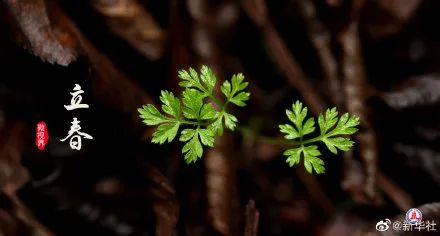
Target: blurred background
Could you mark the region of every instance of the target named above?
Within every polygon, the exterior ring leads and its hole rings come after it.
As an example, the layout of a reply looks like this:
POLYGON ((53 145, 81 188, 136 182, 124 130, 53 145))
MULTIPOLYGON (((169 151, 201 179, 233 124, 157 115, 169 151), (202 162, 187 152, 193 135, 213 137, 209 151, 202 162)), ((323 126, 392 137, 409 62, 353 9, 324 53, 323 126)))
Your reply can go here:
MULTIPOLYGON (((10 236, 23 235, 142 235, 246 235, 376 235, 375 223, 386 218, 403 221, 408 208, 419 207, 425 220, 433 220, 440 225, 440 81, 439 77, 440 59, 440 2, 435 0, 243 0, 239 1, 201 0, 101 0, 79 1, 43 0, 0 0, 0 235, 10 236), (177 71, 191 67, 199 68, 203 63, 213 68, 219 80, 229 79, 232 74, 242 72, 250 84, 251 99, 248 106, 234 111, 239 120, 240 129, 235 132, 226 132, 198 163, 187 165, 183 160, 180 143, 154 145, 150 143, 152 129, 142 124, 135 109, 146 103, 159 104, 160 89, 166 89, 179 94, 177 71), (361 129, 354 137, 356 143, 352 151, 336 156, 322 148, 327 171, 320 175, 307 173, 302 165, 290 168, 281 154, 285 147, 267 137, 280 138, 277 125, 286 121, 284 111, 296 100, 303 101, 315 117, 329 106, 361 117, 361 129), (67 136, 73 117, 77 117, 84 132, 93 136, 93 140, 83 140, 81 151, 73 150, 61 139, 67 136), (70 103, 71 93, 76 83, 85 91, 81 98, 90 108, 67 111, 63 106, 70 103), (41 120, 47 124, 49 141, 42 152, 35 145, 36 125, 41 120)), ((393 235, 402 235, 408 232, 388 230, 393 235)))

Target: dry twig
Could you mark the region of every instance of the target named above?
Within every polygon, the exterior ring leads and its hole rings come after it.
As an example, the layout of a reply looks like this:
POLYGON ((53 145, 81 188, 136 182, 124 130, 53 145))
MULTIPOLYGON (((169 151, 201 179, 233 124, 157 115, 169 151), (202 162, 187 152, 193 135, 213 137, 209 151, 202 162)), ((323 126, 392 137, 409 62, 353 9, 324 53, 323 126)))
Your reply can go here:
POLYGON ((338 76, 338 66, 337 61, 331 50, 331 35, 329 31, 326 27, 317 16, 316 10, 315 6, 312 1, 308 0, 302 0, 297 3, 299 3, 300 11, 304 16, 309 36, 318 55, 320 60, 322 70, 326 79, 328 80, 330 90, 333 101, 337 106, 341 106, 343 101, 343 93, 340 92, 341 85, 338 76))
POLYGON ((93 0, 92 4, 97 11, 104 16, 107 23, 111 31, 115 34, 124 39, 146 57, 152 59, 156 59, 160 58, 163 52, 165 33, 159 26, 149 12, 136 0, 123 0, 115 1, 93 0))
POLYGON ((169 236, 173 235, 175 230, 179 214, 179 210, 177 200, 173 188, 169 185, 168 181, 162 174, 159 170, 150 165, 146 165, 146 172, 149 179, 151 188, 149 190, 151 196, 153 200, 153 209, 156 215, 156 236, 169 236))
POLYGON ((256 25, 260 27, 267 46, 274 55, 275 64, 279 66, 286 76, 287 81, 290 86, 298 90, 305 102, 310 108, 315 115, 321 113, 325 108, 325 104, 321 97, 320 97, 311 83, 307 79, 302 69, 288 49, 286 45, 274 27, 270 22, 267 15, 267 10, 263 0, 245 0, 243 6, 246 12, 256 25))
POLYGON ((30 49, 32 53, 39 57, 44 61, 66 66, 76 59, 77 55, 76 51, 70 45, 65 43, 62 38, 52 26, 48 15, 48 11, 44 0, 34 0, 36 1, 28 0, 19 1, 11 0, 3 0, 6 4, 11 12, 24 36, 24 45, 30 49))
POLYGON ((360 155, 364 163, 366 171, 366 175, 364 191, 370 199, 376 199, 375 178, 377 167, 377 152, 375 132, 368 116, 367 110, 365 106, 368 95, 368 84, 364 68, 362 57, 358 28, 358 22, 359 12, 363 4, 363 0, 354 1, 351 19, 350 23, 340 35, 339 40, 342 50, 343 57, 342 66, 342 70, 344 77, 344 88, 346 99, 346 107, 349 112, 360 117, 362 129, 357 137, 359 142, 360 155))
POLYGON ((226 141, 222 136, 217 142, 217 147, 209 150, 204 160, 206 169, 206 179, 207 197, 209 209, 209 215, 211 219, 213 227, 220 233, 223 235, 231 235, 231 208, 232 204, 231 200, 232 196, 232 182, 231 184, 232 176, 230 162, 228 158, 224 154, 224 143, 222 149, 219 143, 226 141))
POLYGON ((250 200, 246 206, 246 213, 245 211, 246 220, 244 236, 257 236, 258 232, 259 214, 259 212, 255 205, 255 204, 254 200, 250 200))

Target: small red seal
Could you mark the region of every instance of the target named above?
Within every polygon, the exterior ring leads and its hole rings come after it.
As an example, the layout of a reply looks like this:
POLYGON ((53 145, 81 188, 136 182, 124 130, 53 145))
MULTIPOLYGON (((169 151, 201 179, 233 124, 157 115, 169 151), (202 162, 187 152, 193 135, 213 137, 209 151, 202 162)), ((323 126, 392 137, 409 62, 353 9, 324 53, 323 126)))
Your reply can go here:
POLYGON ((45 147, 49 139, 49 135, 46 123, 43 121, 41 121, 37 123, 36 132, 36 145, 39 150, 44 150, 45 147))

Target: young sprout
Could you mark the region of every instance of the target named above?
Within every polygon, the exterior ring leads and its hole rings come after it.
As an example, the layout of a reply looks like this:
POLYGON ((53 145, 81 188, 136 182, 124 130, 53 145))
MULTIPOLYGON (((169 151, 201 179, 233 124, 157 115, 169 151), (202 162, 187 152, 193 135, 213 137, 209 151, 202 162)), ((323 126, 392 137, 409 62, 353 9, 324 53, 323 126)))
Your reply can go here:
POLYGON ((315 122, 314 118, 309 118, 305 121, 307 114, 307 107, 303 107, 303 103, 296 101, 292 106, 292 110, 286 110, 286 114, 288 118, 294 125, 286 124, 279 125, 280 132, 284 134, 286 139, 295 141, 298 145, 298 147, 286 150, 283 154, 288 157, 286 161, 291 166, 300 163, 301 153, 304 158, 304 165, 307 171, 311 174, 314 169, 316 173, 325 173, 324 161, 318 157, 322 154, 318 149, 317 145, 311 144, 319 141, 323 142, 332 153, 337 154, 337 150, 347 151, 353 146, 354 142, 349 138, 344 136, 350 135, 356 133, 358 129, 356 127, 359 123, 359 117, 346 113, 339 117, 336 108, 327 109, 325 114, 319 114, 318 122, 320 133, 317 137, 311 138, 307 138, 304 136, 311 134, 315 129, 315 122))
POLYGON ((200 73, 193 69, 179 71, 178 76, 181 80, 179 84, 183 88, 182 95, 182 99, 180 99, 171 92, 163 90, 160 97, 162 112, 157 109, 154 105, 148 104, 138 109, 139 114, 145 124, 151 126, 158 126, 152 137, 152 143, 156 143, 161 144, 173 141, 180 131, 179 141, 184 142, 182 152, 187 163, 196 162, 203 154, 203 146, 213 147, 214 143, 215 137, 223 134, 224 127, 233 131, 238 121, 236 117, 228 112, 227 107, 230 103, 243 108, 249 99, 250 93, 244 91, 248 84, 241 73, 233 75, 230 81, 225 80, 220 89, 224 98, 219 98, 214 95, 214 90, 217 84, 217 79, 210 68, 206 66, 202 66, 200 73))
MULTIPOLYGON (((180 99, 171 92, 164 90, 160 93, 161 111, 151 104, 145 105, 138 109, 141 118, 146 125, 158 127, 152 136, 152 143, 162 144, 173 141, 180 132, 179 141, 184 142, 182 152, 187 163, 195 162, 203 156, 203 146, 213 147, 215 138, 223 134, 224 127, 233 131, 236 127, 238 121, 236 117, 228 112, 227 108, 230 103, 240 107, 245 107, 251 93, 244 91, 248 85, 241 73, 233 75, 230 81, 226 79, 220 87, 222 97, 215 96, 214 92, 217 84, 217 79, 210 68, 203 65, 199 73, 192 68, 178 72, 178 76, 181 80, 179 84, 183 89, 180 99)), ((279 129, 287 140, 292 141, 297 147, 286 150, 283 154, 288 157, 286 161, 291 166, 299 163, 301 158, 304 157, 304 166, 308 172, 325 173, 324 161, 318 156, 322 155, 315 142, 323 142, 332 153, 337 154, 337 150, 348 151, 355 143, 346 136, 353 134, 358 131, 359 117, 346 113, 339 117, 336 108, 327 109, 325 113, 319 115, 318 122, 320 134, 313 138, 306 138, 316 130, 314 118, 307 118, 307 107, 297 100, 293 105, 291 110, 286 110, 286 115, 292 123, 279 125, 279 129)))

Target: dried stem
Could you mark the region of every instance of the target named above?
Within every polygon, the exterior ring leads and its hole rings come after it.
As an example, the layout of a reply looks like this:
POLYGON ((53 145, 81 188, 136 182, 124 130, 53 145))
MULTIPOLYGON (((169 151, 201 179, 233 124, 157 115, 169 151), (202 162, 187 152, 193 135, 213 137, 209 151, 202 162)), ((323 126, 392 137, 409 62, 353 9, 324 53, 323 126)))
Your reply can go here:
MULTIPOLYGON (((231 235, 231 212, 230 210, 232 205, 231 198, 232 186, 230 182, 232 178, 231 168, 229 159, 224 155, 224 152, 219 149, 217 143, 217 147, 209 150, 206 155, 205 159, 206 177, 207 197, 209 209, 209 214, 213 226, 217 231, 223 235, 231 235)), ((222 135, 217 141, 225 141, 222 135)))
POLYGON ((321 208, 326 215, 331 215, 334 209, 334 206, 332 202, 323 189, 319 182, 314 175, 310 175, 310 174, 306 172, 304 168, 297 168, 297 174, 299 178, 304 184, 313 201, 321 208))
POLYGON ((402 189, 391 179, 390 178, 379 171, 378 171, 376 176, 377 180, 377 184, 394 202, 402 211, 405 211, 414 206, 411 196, 402 189))
POLYGON ((103 15, 111 31, 115 34, 124 39, 147 58, 154 59, 160 58, 162 54, 165 34, 148 11, 143 6, 143 5, 136 0, 121 0, 115 1, 97 0, 93 0, 92 5, 99 13, 103 15))
POLYGON ((246 206, 246 213, 245 211, 246 220, 244 236, 257 236, 258 232, 259 214, 259 212, 255 205, 255 204, 254 200, 250 200, 246 206))
POLYGON ((349 112, 360 117, 362 129, 357 136, 360 148, 360 155, 365 165, 366 171, 366 177, 364 190, 369 198, 374 199, 376 194, 375 185, 375 177, 377 169, 377 150, 375 132, 368 116, 366 104, 368 85, 363 63, 358 28, 358 16, 359 11, 362 6, 363 1, 355 1, 353 4, 352 19, 350 23, 340 35, 339 40, 342 50, 343 59, 342 62, 342 70, 344 78, 344 88, 346 99, 346 107, 349 112))
POLYGON ((338 75, 337 61, 331 50, 331 36, 329 31, 325 25, 321 21, 317 16, 316 9, 312 1, 308 0, 302 0, 297 3, 299 3, 300 11, 304 16, 308 34, 318 55, 324 76, 328 81, 331 94, 333 101, 337 106, 341 106, 343 101, 343 93, 340 92, 341 84, 338 75))
POLYGON ((76 59, 77 55, 76 52, 70 45, 63 43, 51 25, 48 14, 48 11, 44 0, 24 1, 4 0, 9 9, 16 21, 25 39, 24 45, 28 47, 32 52, 34 54, 39 57, 44 61, 66 66, 76 59))
POLYGON ((279 66, 286 76, 287 81, 290 86, 298 90, 305 102, 310 108, 313 114, 317 115, 325 109, 325 104, 321 97, 320 97, 311 83, 307 79, 302 69, 288 49, 286 45, 272 24, 268 21, 266 7, 263 0, 245 0, 243 6, 246 11, 255 24, 260 27, 267 47, 269 48, 274 55, 275 64, 279 66))

